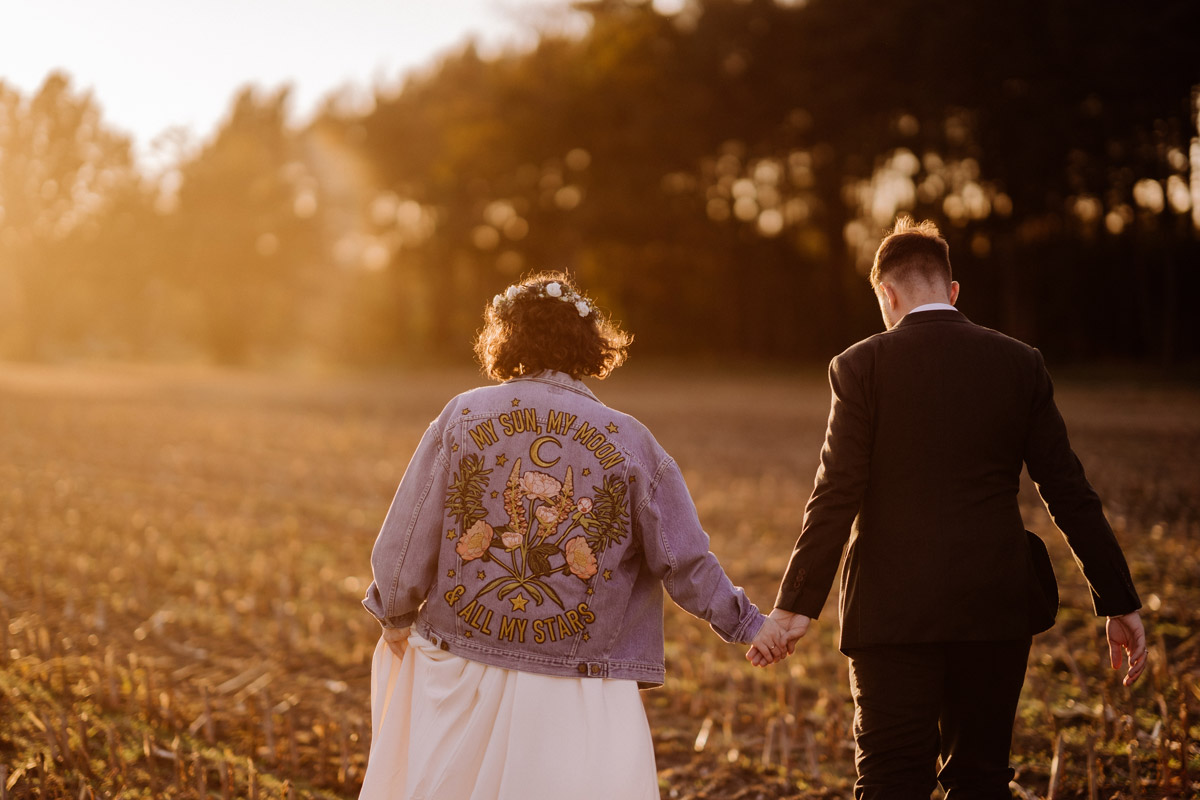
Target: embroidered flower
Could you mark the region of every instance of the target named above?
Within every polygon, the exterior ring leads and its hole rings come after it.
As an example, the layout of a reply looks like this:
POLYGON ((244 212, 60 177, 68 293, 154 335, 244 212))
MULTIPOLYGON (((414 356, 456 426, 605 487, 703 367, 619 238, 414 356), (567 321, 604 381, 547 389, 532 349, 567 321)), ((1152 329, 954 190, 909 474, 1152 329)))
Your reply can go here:
POLYGON ((561 491, 562 485, 558 480, 547 474, 533 471, 524 473, 521 479, 521 486, 526 495, 548 501, 561 491))
POLYGON ((588 514, 592 510, 593 502, 591 498, 586 497, 579 499, 577 506, 579 511, 584 514, 588 514))
POLYGON ((494 528, 483 520, 479 520, 461 535, 455 548, 460 557, 465 561, 470 561, 481 557, 487 550, 491 543, 494 536, 494 528))
POLYGON ((558 510, 553 507, 548 505, 542 505, 537 508, 535 515, 541 524, 543 534, 548 535, 549 529, 557 527, 559 520, 558 510))
POLYGON ((563 292, 560 284, 556 282, 551 282, 545 285, 545 291, 548 296, 557 298, 562 296, 563 292))
POLYGON ((507 530, 501 534, 501 539, 506 550, 512 550, 520 546, 523 538, 522 534, 518 531, 514 530, 507 530))
POLYGON ((580 316, 585 318, 591 311, 591 307, 587 301, 581 299, 574 304, 580 316))
POLYGON ((571 572, 582 580, 586 580, 595 575, 598 568, 596 556, 582 536, 573 538, 566 542, 564 549, 567 564, 571 572))

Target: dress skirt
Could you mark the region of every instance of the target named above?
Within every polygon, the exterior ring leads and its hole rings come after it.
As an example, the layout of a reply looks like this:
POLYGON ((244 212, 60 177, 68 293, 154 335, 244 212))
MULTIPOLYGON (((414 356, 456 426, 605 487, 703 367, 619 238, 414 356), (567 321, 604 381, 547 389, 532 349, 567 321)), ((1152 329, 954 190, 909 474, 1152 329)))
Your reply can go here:
POLYGON ((444 652, 416 633, 411 633, 405 658, 399 659, 381 638, 376 648, 372 666, 372 742, 360 800, 659 800, 652 738, 635 681, 553 677, 483 664, 444 652))

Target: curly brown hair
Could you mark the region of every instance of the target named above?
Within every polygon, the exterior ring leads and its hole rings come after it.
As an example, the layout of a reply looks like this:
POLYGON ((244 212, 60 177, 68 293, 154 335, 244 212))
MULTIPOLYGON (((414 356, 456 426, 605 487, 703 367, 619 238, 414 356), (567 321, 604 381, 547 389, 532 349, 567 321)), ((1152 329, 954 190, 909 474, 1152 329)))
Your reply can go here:
POLYGON ((546 286, 556 282, 564 295, 583 295, 566 273, 542 272, 526 278, 514 285, 518 290, 513 298, 506 292, 502 302, 489 304, 484 311, 484 326, 475 338, 474 351, 486 377, 501 381, 546 370, 563 372, 577 379, 587 376, 603 379, 625 361, 633 337, 624 331, 588 300, 584 316, 575 303, 547 295, 546 286))

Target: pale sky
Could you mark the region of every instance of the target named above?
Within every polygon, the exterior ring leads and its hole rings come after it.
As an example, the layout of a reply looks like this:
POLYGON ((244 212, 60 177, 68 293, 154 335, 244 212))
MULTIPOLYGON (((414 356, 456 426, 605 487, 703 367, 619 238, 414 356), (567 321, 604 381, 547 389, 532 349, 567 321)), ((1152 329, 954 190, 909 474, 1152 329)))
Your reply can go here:
POLYGON ((76 89, 90 89, 102 107, 106 124, 131 134, 144 157, 152 140, 168 127, 185 126, 195 137, 206 138, 226 112, 237 89, 250 82, 273 89, 288 81, 293 85, 292 110, 297 122, 306 119, 326 94, 348 83, 365 90, 378 83, 398 85, 401 75, 474 37, 485 54, 503 47, 529 45, 535 22, 578 30, 587 23, 580 14, 565 10, 565 0, 0 0, 0 79, 29 96, 55 67, 67 70, 76 89))

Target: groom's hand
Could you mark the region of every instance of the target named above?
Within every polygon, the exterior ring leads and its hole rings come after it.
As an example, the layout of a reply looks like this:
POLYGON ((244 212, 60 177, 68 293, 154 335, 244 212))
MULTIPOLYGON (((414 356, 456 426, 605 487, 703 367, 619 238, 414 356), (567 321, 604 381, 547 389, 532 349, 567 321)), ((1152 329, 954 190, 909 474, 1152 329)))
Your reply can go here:
POLYGON ((785 654, 773 653, 766 649, 758 646, 757 640, 746 654, 746 659, 756 666, 765 666, 773 663, 793 653, 795 649, 795 644, 807 631, 812 620, 807 616, 775 608, 768 617, 768 622, 775 622, 783 633, 785 654))
POLYGON ((786 658, 789 653, 786 632, 776 620, 768 617, 764 621, 758 633, 752 641, 751 646, 746 654, 746 658, 755 666, 763 667, 786 658))
POLYGON ((1132 685, 1144 670, 1147 660, 1147 649, 1144 629, 1138 612, 1135 611, 1125 615, 1107 618, 1106 631, 1109 646, 1111 666, 1115 669, 1120 669, 1124 657, 1128 664, 1127 673, 1122 682, 1126 686, 1132 685))
POLYGON ((806 634, 812 619, 804 615, 784 610, 779 608, 774 608, 768 617, 777 621, 785 631, 787 638, 787 645, 789 655, 794 652, 797 641, 806 634))

